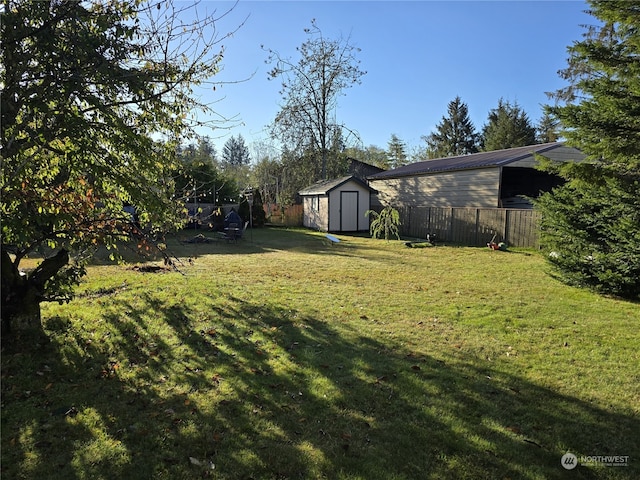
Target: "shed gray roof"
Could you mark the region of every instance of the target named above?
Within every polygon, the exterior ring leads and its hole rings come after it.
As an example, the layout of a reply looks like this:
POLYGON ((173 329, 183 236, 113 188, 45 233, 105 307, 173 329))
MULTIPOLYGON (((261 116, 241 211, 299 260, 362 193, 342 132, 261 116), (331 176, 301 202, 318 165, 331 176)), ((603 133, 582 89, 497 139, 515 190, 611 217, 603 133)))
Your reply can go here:
POLYGON ((485 152, 423 161, 410 164, 369 176, 368 178, 374 180, 449 171, 483 168, 497 167, 506 165, 521 160, 530 156, 535 153, 539 154, 563 146, 563 142, 554 142, 552 143, 540 144, 508 149, 485 152))
POLYGON ((350 175, 341 178, 321 181, 314 184, 298 192, 301 196, 316 195, 324 195, 350 181, 357 183, 372 192, 374 190, 367 184, 355 176, 350 175))

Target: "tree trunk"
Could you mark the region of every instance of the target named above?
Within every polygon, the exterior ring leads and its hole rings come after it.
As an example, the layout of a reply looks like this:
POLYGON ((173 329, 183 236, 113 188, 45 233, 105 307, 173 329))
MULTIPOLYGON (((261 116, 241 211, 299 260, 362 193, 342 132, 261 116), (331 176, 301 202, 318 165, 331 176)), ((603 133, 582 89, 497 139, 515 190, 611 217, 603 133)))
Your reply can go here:
POLYGON ((40 305, 45 297, 45 285, 47 281, 56 275, 61 268, 68 263, 69 258, 66 250, 59 251, 55 256, 47 258, 34 270, 28 274, 19 271, 17 265, 13 263, 7 251, 3 247, 1 265, 1 288, 2 307, 0 320, 3 347, 14 347, 18 350, 36 348, 48 342, 48 338, 42 326, 40 305))

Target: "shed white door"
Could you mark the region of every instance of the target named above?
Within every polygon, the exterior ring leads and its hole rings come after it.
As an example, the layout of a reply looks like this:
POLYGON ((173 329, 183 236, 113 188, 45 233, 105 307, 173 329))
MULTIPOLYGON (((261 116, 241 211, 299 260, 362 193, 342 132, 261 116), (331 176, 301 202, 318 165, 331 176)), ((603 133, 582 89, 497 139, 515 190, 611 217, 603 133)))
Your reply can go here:
POLYGON ((340 231, 358 231, 358 208, 359 192, 355 191, 342 191, 340 199, 341 204, 340 213, 340 231))

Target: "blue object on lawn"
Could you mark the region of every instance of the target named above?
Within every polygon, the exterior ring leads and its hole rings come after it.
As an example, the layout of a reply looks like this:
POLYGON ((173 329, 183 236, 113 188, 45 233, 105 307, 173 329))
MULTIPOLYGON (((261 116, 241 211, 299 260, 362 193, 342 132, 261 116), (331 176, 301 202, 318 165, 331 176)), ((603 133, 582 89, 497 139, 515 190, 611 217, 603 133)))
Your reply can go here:
POLYGON ((331 244, 339 243, 341 241, 338 238, 330 234, 326 234, 326 238, 331 242, 331 244))

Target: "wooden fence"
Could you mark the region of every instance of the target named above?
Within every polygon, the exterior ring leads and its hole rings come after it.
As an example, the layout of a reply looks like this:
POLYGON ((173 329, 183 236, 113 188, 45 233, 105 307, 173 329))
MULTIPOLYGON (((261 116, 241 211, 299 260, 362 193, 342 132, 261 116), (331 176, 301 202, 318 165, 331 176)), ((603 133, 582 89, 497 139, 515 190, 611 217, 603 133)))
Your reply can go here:
POLYGON ((267 218, 267 223, 275 225, 286 226, 290 227, 303 225, 303 204, 293 205, 285 207, 281 207, 277 205, 271 205, 270 208, 265 204, 264 207, 267 218))
POLYGON ((401 236, 425 239, 428 234, 435 234, 438 241, 447 242, 468 246, 485 246, 495 234, 495 242, 505 241, 509 246, 539 248, 539 239, 537 225, 539 213, 530 209, 470 208, 409 207, 399 207, 399 211, 402 224, 400 228, 401 236))

